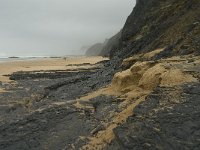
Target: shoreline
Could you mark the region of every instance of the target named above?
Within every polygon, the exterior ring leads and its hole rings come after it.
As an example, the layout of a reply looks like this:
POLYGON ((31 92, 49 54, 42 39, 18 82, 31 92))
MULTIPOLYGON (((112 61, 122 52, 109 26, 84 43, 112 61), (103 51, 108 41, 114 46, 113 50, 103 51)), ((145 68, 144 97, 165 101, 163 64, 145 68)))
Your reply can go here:
POLYGON ((94 64, 100 61, 108 60, 108 58, 100 57, 101 56, 90 57, 81 56, 77 57, 70 57, 64 58, 66 57, 60 58, 33 58, 22 60, 16 60, 5 62, 0 62, 0 81, 3 82, 10 82, 9 77, 4 76, 7 75, 9 75, 15 72, 22 71, 39 71, 44 70, 42 71, 51 70, 58 70, 75 69, 82 67, 82 68, 85 67, 85 68, 89 67, 88 65, 84 66, 74 66, 72 65, 89 64, 94 64))

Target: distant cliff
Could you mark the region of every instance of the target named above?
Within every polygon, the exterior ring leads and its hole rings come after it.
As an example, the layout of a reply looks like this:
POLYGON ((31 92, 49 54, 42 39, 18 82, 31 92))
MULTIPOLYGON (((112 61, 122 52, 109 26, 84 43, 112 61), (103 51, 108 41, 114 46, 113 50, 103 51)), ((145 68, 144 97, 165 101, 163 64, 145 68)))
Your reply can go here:
POLYGON ((85 54, 86 52, 91 46, 87 45, 85 45, 81 47, 79 51, 82 53, 80 54, 85 54))
POLYGON ((121 31, 119 32, 108 40, 108 41, 102 49, 100 53, 101 56, 108 56, 112 55, 113 52, 119 47, 121 39, 121 31))
POLYGON ((97 43, 93 45, 86 51, 85 55, 88 56, 95 56, 99 55, 104 45, 103 43, 97 43))
POLYGON ((99 43, 95 44, 88 49, 85 54, 87 56, 93 56, 97 55, 104 56, 108 57, 109 56, 118 48, 121 40, 121 31, 119 32, 115 35, 109 39, 107 39, 103 42, 105 43, 99 43))

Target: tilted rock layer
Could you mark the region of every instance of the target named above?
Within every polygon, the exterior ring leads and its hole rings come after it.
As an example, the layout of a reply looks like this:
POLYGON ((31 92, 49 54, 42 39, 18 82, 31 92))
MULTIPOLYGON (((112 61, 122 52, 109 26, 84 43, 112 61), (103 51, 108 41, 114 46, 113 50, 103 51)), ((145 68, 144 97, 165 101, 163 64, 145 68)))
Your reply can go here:
POLYGON ((118 48, 109 55, 113 56, 117 55, 121 58, 125 58, 137 53, 148 52, 156 49, 165 47, 167 52, 162 54, 161 56, 172 55, 178 55, 189 54, 193 53, 198 54, 200 53, 200 40, 199 36, 200 32, 200 1, 196 0, 148 0, 138 0, 136 5, 133 11, 128 18, 122 30, 121 40, 118 48))

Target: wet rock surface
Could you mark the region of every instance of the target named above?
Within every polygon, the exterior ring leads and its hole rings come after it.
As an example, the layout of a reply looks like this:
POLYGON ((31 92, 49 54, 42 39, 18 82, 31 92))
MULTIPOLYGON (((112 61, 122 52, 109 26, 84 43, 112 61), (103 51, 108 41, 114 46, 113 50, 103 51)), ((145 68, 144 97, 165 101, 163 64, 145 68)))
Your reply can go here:
POLYGON ((103 130, 106 124, 109 120, 109 112, 118 111, 117 102, 114 97, 100 96, 88 101, 88 105, 92 106, 92 110, 85 108, 77 108, 73 105, 77 98, 106 85, 109 83, 114 73, 114 70, 110 68, 105 68, 104 65, 111 66, 107 62, 103 62, 103 66, 97 70, 87 71, 67 72, 59 74, 57 71, 45 72, 38 72, 38 74, 31 72, 18 72, 11 75, 11 78, 18 82, 14 84, 6 84, 2 86, 8 91, 0 94, 0 115, 1 119, 0 126, 0 149, 11 150, 36 149, 50 149, 54 150, 61 149, 77 149, 84 145, 89 141, 88 136, 94 135, 103 130))
MULTIPOLYGON (((63 71, 59 74, 60 71, 49 71, 45 72, 41 71, 36 72, 16 72, 10 76, 15 79, 15 83, 2 83, 1 86, 7 91, 0 94, 0 149, 6 150, 41 149, 57 150, 58 149, 78 149, 83 148, 91 143, 91 139, 99 137, 101 141, 101 135, 105 136, 104 132, 113 135, 109 137, 111 142, 105 141, 98 143, 94 149, 150 149, 199 149, 200 137, 199 129, 200 123, 199 117, 200 91, 200 86, 199 82, 176 86, 159 86, 155 88, 151 94, 147 96, 144 102, 136 102, 143 96, 145 92, 141 95, 134 89, 132 94, 139 94, 132 99, 127 100, 125 95, 118 96, 98 95, 93 98, 83 99, 88 93, 93 92, 111 83, 114 74, 118 71, 116 64, 120 63, 117 61, 102 62, 100 67, 95 70, 91 69, 85 70, 80 69, 73 72, 71 70, 63 71), (134 105, 136 103, 136 108, 131 106, 129 111, 129 105, 134 105), (123 121, 124 117, 129 119, 123 121)), ((199 79, 199 62, 197 57, 182 57, 163 60, 165 63, 165 68, 180 69, 199 79)), ((127 90, 122 92, 125 94, 131 91, 127 90)))
POLYGON ((171 149, 175 150, 179 149, 186 150, 194 149, 195 150, 200 149, 200 108, 199 110, 200 102, 200 83, 193 83, 182 86, 184 87, 172 87, 174 88, 159 87, 150 95, 147 97, 146 101, 137 106, 133 111, 134 115, 128 118, 127 122, 113 130, 116 137, 112 144, 107 149, 136 149, 136 150, 143 149, 171 149))

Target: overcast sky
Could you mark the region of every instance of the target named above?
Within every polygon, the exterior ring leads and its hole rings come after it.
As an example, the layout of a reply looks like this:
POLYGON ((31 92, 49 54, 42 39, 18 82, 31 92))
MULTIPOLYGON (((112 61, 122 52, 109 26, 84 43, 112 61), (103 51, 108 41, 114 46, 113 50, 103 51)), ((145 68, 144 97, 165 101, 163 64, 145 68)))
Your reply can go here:
POLYGON ((103 42, 105 38, 111 37, 122 28, 128 16, 131 12, 135 4, 135 0, 0 0, 0 57, 5 56, 21 56, 25 55, 34 56, 32 55, 38 56, 43 55, 47 56, 52 55, 72 55, 77 53, 80 47, 98 42, 103 42))

